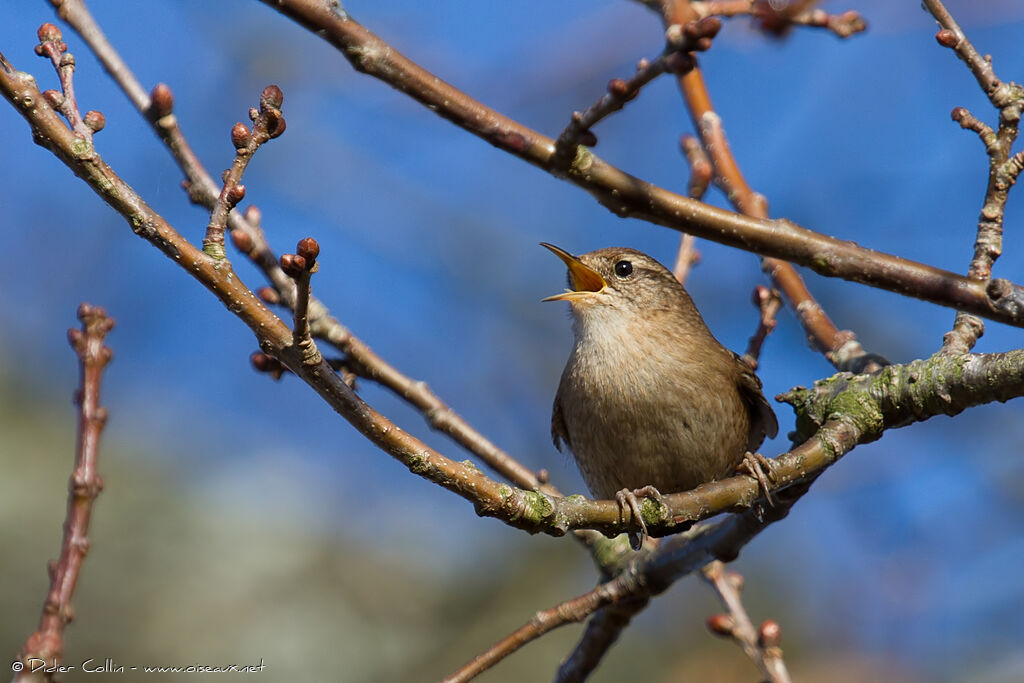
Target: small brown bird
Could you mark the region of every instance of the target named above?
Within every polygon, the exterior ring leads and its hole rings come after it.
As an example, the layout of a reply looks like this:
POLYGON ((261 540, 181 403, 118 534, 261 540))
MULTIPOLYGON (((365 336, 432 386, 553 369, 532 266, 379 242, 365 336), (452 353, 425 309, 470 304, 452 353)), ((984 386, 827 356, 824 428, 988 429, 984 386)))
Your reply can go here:
POLYGON ((570 302, 575 341, 555 396, 552 419, 552 438, 559 451, 563 442, 570 448, 591 494, 600 499, 615 498, 631 511, 646 536, 635 497, 683 491, 734 473, 747 454, 758 449, 765 437, 777 435, 777 419, 761 391, 761 382, 747 364, 715 339, 684 288, 667 268, 643 253, 627 248, 605 248, 576 257, 553 245, 542 243, 567 265, 569 290, 543 300, 570 302))

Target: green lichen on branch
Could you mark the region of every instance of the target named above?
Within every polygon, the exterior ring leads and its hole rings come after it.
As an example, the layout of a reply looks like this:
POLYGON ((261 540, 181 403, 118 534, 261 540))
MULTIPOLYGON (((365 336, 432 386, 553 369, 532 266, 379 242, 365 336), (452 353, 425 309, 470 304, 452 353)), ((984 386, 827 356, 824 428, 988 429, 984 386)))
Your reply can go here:
POLYGON ((1024 394, 1024 349, 994 354, 937 354, 929 358, 900 365, 890 365, 873 374, 857 375, 841 373, 816 382, 813 388, 797 387, 777 398, 793 406, 797 416, 797 429, 794 436, 794 443, 802 443, 831 419, 846 422, 858 431, 857 443, 866 443, 878 439, 886 429, 897 428, 941 414, 953 416, 972 406, 994 401, 1002 402, 1024 394))

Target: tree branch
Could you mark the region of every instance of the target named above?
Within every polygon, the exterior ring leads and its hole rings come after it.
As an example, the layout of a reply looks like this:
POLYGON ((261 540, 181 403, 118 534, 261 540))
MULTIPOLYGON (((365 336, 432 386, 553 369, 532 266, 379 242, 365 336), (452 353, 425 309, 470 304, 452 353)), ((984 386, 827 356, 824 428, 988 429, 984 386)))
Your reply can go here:
MULTIPOLYGON (((992 266, 1002 251, 1002 237, 1005 208, 1009 193, 1020 172, 1020 165, 1012 147, 1018 135, 1019 124, 1024 106, 1024 88, 1014 83, 1004 83, 997 77, 990 61, 979 54, 940 0, 925 0, 924 5, 941 26, 936 38, 940 45, 952 49, 969 68, 999 114, 999 125, 995 131, 961 107, 954 108, 951 117, 962 126, 978 134, 984 145, 989 158, 989 177, 982 209, 979 217, 973 255, 968 271, 968 277, 982 282, 991 280, 992 266)), ((958 311, 952 330, 944 336, 943 347, 948 353, 965 353, 971 350, 984 331, 984 325, 978 317, 958 311)))
POLYGON ((78 317, 82 324, 81 330, 72 328, 68 332, 69 341, 79 358, 81 373, 80 387, 75 396, 79 409, 78 434, 74 468, 69 481, 67 508, 59 559, 49 565, 50 587, 44 603, 38 628, 27 640, 14 667, 16 682, 52 680, 52 674, 39 671, 40 667, 56 667, 62 659, 64 628, 74 617, 71 602, 84 560, 90 546, 88 534, 93 505, 103 487, 103 482, 97 470, 99 440, 107 418, 107 410, 100 406, 100 390, 103 371, 112 357, 112 351, 104 345, 105 336, 115 325, 103 309, 83 303, 79 306, 78 317))
POLYGON ((619 216, 637 218, 741 249, 807 266, 819 274, 851 280, 948 306, 1017 326, 1024 326, 1024 288, 1004 280, 981 283, 950 272, 865 248, 817 233, 783 219, 752 218, 712 207, 640 180, 601 160, 586 148, 578 147, 572 164, 564 173, 554 165, 554 141, 488 108, 409 60, 393 47, 352 19, 348 13, 337 14, 327 4, 310 0, 260 0, 304 26, 339 49, 356 70, 376 77, 430 108, 434 112, 488 142, 582 188, 619 216))
POLYGON ((772 620, 766 621, 759 630, 755 628, 739 597, 744 578, 737 573, 725 571, 722 562, 715 560, 701 569, 701 576, 713 589, 728 613, 715 615, 708 620, 708 627, 714 633, 734 640, 759 670, 763 680, 773 683, 791 683, 791 679, 782 657, 782 651, 779 646, 780 632, 778 624, 772 620))
MULTIPOLYGON (((329 343, 346 355, 349 369, 362 377, 386 387, 418 409, 432 428, 445 434, 509 481, 522 488, 537 490, 545 484, 538 476, 471 426, 434 393, 425 382, 409 378, 374 352, 369 346, 333 317, 327 307, 311 295, 308 302, 308 319, 311 335, 329 343)), ((218 188, 191 148, 173 113, 173 95, 168 86, 159 83, 149 96, 107 39, 82 0, 50 0, 61 19, 67 21, 87 43, 108 72, 133 104, 147 119, 185 174, 190 199, 213 211, 219 196, 218 188)), ((291 278, 284 273, 262 230, 259 209, 249 205, 244 215, 234 211, 227 214, 227 224, 236 247, 250 258, 273 286, 273 304, 282 303, 294 311, 298 303, 298 292, 291 278)), ((543 490, 558 496, 557 490, 547 485, 543 490)))

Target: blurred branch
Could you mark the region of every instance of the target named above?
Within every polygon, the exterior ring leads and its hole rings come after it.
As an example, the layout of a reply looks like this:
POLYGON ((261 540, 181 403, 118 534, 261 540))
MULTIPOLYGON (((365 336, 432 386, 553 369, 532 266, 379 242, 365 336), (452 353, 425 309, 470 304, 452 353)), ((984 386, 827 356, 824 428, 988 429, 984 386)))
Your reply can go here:
POLYGON ((49 566, 50 587, 44 603, 38 628, 27 640, 14 668, 16 681, 34 681, 53 680, 52 672, 42 672, 39 667, 56 667, 62 659, 64 628, 74 617, 71 602, 83 563, 90 546, 88 534, 93 505, 104 485, 97 469, 99 440, 107 418, 107 410, 99 405, 102 374, 112 355, 110 348, 104 345, 105 336, 115 325, 103 309, 83 303, 79 306, 78 317, 82 324, 81 330, 72 328, 68 332, 68 338, 79 359, 81 380, 74 399, 79 406, 78 433, 74 468, 69 481, 67 508, 59 559, 49 566))
MULTIPOLYGON (((979 217, 973 255, 967 277, 984 283, 991 280, 992 266, 1001 253, 1004 216, 1009 193, 1024 166, 1024 153, 1013 154, 1012 148, 1018 134, 1024 101, 1024 88, 1014 83, 1005 83, 998 78, 989 58, 982 57, 967 38, 960 27, 939 0, 925 0, 924 5, 941 27, 936 37, 939 44, 953 50, 968 67, 999 114, 998 129, 994 130, 961 107, 954 108, 950 116, 962 126, 978 134, 984 145, 989 158, 989 174, 983 206, 979 217)), ((944 336, 943 348, 950 353, 968 353, 984 332, 983 322, 976 316, 958 311, 952 330, 944 336)))
POLYGON ((736 572, 726 572, 722 562, 715 560, 701 569, 702 578, 711 586, 727 611, 727 614, 718 614, 708 619, 708 627, 715 634, 730 638, 737 643, 759 670, 763 680, 773 683, 791 683, 791 679, 782 657, 782 651, 779 646, 780 628, 774 620, 765 620, 760 629, 756 629, 744 607, 740 595, 744 578, 736 572))
MULTIPOLYGON (((819 0, 792 0, 785 2, 762 0, 711 0, 690 2, 693 12, 700 18, 711 16, 729 17, 746 15, 754 18, 759 29, 772 35, 783 36, 794 26, 825 28, 840 38, 847 38, 867 29, 866 23, 859 13, 851 10, 840 14, 831 14, 815 7, 819 0)), ((653 9, 658 10, 657 2, 642 2, 653 9)))
MULTIPOLYGON (((680 140, 680 147, 686 159, 690 169, 690 176, 688 186, 688 197, 697 200, 702 200, 713 178, 713 170, 710 160, 701 143, 691 135, 683 135, 680 140)), ((685 232, 680 239, 680 243, 672 273, 681 284, 685 284, 690 268, 699 261, 700 255, 695 246, 695 237, 685 232)))
POLYGON ((643 590, 636 582, 640 579, 632 570, 621 573, 613 579, 600 584, 595 589, 545 610, 538 611, 527 623, 483 652, 452 674, 443 679, 445 683, 464 683, 474 678, 520 648, 552 630, 567 624, 580 622, 604 606, 619 602, 626 597, 639 594, 643 590))
MULTIPOLYGON (((508 480, 520 487, 536 490, 544 484, 536 474, 494 444, 457 414, 433 392, 425 382, 410 378, 388 363, 338 321, 317 298, 310 296, 308 303, 308 320, 312 336, 327 341, 347 356, 349 369, 362 377, 386 387, 421 411, 430 426, 448 436, 508 480)), ((82 0, 50 0, 60 17, 71 25, 87 43, 136 108, 143 113, 185 174, 190 198, 213 211, 221 192, 192 150, 173 113, 173 94, 168 86, 159 83, 149 96, 107 39, 82 0)), ((262 230, 260 211, 251 205, 243 214, 233 211, 227 214, 227 224, 236 247, 250 258, 273 286, 275 303, 282 303, 294 310, 298 302, 297 290, 292 280, 283 271, 262 230)), ((547 486, 548 493, 557 495, 557 490, 547 486)))
POLYGON ((614 604, 606 606, 595 613, 588 621, 584 632, 577 645, 560 665, 555 678, 556 683, 580 683, 588 677, 633 618, 649 604, 651 598, 644 596, 631 596, 614 604))
POLYGON ((777 326, 776 316, 782 305, 778 291, 759 285, 753 291, 753 302, 759 313, 759 323, 754 335, 749 339, 747 351, 743 354, 742 359, 755 370, 758 366, 761 349, 766 338, 777 326))
MULTIPOLYGON (((355 69, 386 82, 462 128, 504 150, 585 189, 617 215, 637 218, 755 253, 804 265, 823 275, 844 278, 959 309, 1018 326, 1024 326, 1024 288, 1002 279, 983 284, 953 273, 866 248, 802 228, 784 219, 756 218, 718 209, 645 182, 599 159, 581 145, 570 167, 564 172, 555 165, 555 141, 492 110, 415 64, 346 14, 335 13, 328 4, 311 0, 260 0, 299 23, 340 50, 355 69)), ((838 362, 855 355, 846 339, 823 333, 822 338, 830 342, 838 362)), ((781 291, 796 289, 795 283, 779 282, 781 291)), ((800 312, 800 299, 791 298, 800 312)), ((804 317, 816 317, 809 309, 804 317)))

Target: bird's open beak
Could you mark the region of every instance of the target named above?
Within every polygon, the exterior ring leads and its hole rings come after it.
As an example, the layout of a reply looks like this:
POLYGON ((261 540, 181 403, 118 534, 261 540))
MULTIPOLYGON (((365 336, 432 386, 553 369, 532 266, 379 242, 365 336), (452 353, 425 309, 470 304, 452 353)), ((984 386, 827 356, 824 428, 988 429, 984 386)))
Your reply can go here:
POLYGON ((541 245, 551 251, 563 261, 568 268, 572 283, 573 289, 542 299, 542 301, 558 301, 563 300, 572 301, 580 299, 602 290, 606 285, 604 278, 597 272, 584 264, 575 256, 551 244, 542 242, 541 245))

